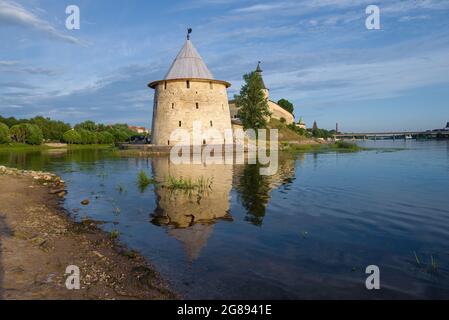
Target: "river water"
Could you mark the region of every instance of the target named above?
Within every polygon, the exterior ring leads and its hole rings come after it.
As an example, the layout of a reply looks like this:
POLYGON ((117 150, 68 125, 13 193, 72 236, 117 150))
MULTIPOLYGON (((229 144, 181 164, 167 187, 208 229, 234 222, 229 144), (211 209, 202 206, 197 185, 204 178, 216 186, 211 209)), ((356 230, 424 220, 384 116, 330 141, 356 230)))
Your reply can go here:
POLYGON ((400 141, 368 141, 361 144, 373 149, 354 153, 305 153, 281 155, 278 173, 272 176, 261 176, 257 165, 172 165, 165 157, 143 158, 119 157, 107 151, 86 150, 16 153, 0 153, 0 164, 31 169, 52 171, 62 176, 67 183, 68 191, 64 204, 69 213, 78 219, 89 218, 102 221, 105 231, 119 230, 121 241, 144 254, 177 292, 187 299, 312 299, 449 298, 449 141, 400 141), (170 176, 196 179, 201 177, 212 183, 207 192, 189 194, 182 191, 171 191, 159 185, 151 185, 144 191, 137 186, 137 175, 142 170, 160 182, 170 176), (367 290, 365 268, 369 265, 377 265, 380 270, 380 290, 367 290), (79 202, 86 198, 90 199, 89 206, 82 206, 79 202))

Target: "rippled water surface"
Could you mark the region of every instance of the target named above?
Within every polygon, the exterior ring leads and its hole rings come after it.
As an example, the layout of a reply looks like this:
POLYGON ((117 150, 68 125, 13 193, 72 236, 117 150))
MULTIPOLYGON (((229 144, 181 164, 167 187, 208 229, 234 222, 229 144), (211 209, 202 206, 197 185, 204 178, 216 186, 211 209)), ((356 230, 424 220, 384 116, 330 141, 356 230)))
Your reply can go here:
POLYGON ((117 157, 107 151, 89 150, 19 153, 0 153, 0 164, 53 171, 61 175, 67 182, 69 192, 64 203, 68 211, 79 219, 86 217, 103 221, 105 230, 119 230, 122 242, 146 255, 173 287, 186 298, 370 298, 449 298, 449 143, 445 141, 390 141, 368 141, 365 145, 379 149, 354 153, 311 153, 281 156, 279 170, 275 176, 261 176, 256 165, 172 165, 167 158, 159 157, 150 159, 117 157), (139 170, 144 170, 158 181, 166 181, 169 176, 197 179, 201 177, 211 182, 211 190, 200 193, 170 191, 160 185, 151 185, 142 192, 136 184, 139 170), (379 266, 381 274, 381 291, 368 291, 365 287, 365 267, 373 264, 379 266), (87 197, 91 205, 84 207, 79 202, 87 197), (414 251, 421 262, 418 266, 414 251))

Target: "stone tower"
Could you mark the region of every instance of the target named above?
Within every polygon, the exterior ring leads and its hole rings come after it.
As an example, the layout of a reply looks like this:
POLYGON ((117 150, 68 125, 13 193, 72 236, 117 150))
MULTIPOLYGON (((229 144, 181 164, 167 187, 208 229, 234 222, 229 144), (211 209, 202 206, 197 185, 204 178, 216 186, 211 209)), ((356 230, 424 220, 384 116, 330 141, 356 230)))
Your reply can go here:
POLYGON ((152 129, 152 144, 163 146, 172 146, 182 141, 171 139, 170 134, 177 129, 186 129, 190 134, 191 144, 223 143, 207 136, 202 137, 199 141, 192 140, 193 122, 200 122, 202 132, 211 129, 215 129, 224 137, 225 130, 231 130, 231 125, 227 91, 230 83, 215 79, 191 42, 189 36, 181 49, 163 80, 151 82, 148 86, 155 90, 154 99, 152 129))
POLYGON ((258 61, 257 67, 255 71, 258 75, 260 78, 262 82, 262 90, 264 94, 264 97, 268 99, 269 97, 269 90, 266 86, 264 82, 262 74, 263 74, 263 71, 260 66, 261 61, 258 61))

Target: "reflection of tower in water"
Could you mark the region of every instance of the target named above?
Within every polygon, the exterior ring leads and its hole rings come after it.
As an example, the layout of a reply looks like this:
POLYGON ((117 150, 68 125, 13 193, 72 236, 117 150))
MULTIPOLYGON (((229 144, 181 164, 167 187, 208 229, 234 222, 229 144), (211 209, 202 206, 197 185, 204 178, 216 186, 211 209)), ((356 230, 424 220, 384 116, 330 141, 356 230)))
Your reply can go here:
POLYGON ((156 225, 167 227, 169 234, 184 244, 189 260, 197 259, 201 250, 207 242, 209 237, 213 230, 213 224, 218 220, 232 220, 229 210, 229 198, 232 185, 232 165, 200 164, 172 164, 168 157, 152 158, 154 178, 160 183, 155 190, 157 197, 157 207, 152 217, 151 222, 156 225), (211 186, 205 190, 179 190, 167 188, 166 182, 170 179, 187 179, 196 184, 201 179, 211 186))

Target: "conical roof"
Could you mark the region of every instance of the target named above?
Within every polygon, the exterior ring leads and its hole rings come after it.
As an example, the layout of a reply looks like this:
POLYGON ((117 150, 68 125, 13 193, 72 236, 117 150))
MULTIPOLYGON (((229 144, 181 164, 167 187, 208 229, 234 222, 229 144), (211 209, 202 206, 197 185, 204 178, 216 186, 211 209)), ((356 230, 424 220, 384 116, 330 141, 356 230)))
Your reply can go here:
POLYGON ((259 60, 257 67, 255 71, 260 77, 262 84, 262 89, 267 89, 262 76, 262 72, 263 72, 260 66, 260 62, 261 63, 259 60))
POLYGON ((164 80, 179 79, 191 78, 202 79, 214 79, 212 73, 208 69, 202 58, 197 51, 189 39, 187 39, 184 45, 176 57, 166 75, 165 74, 164 80))

